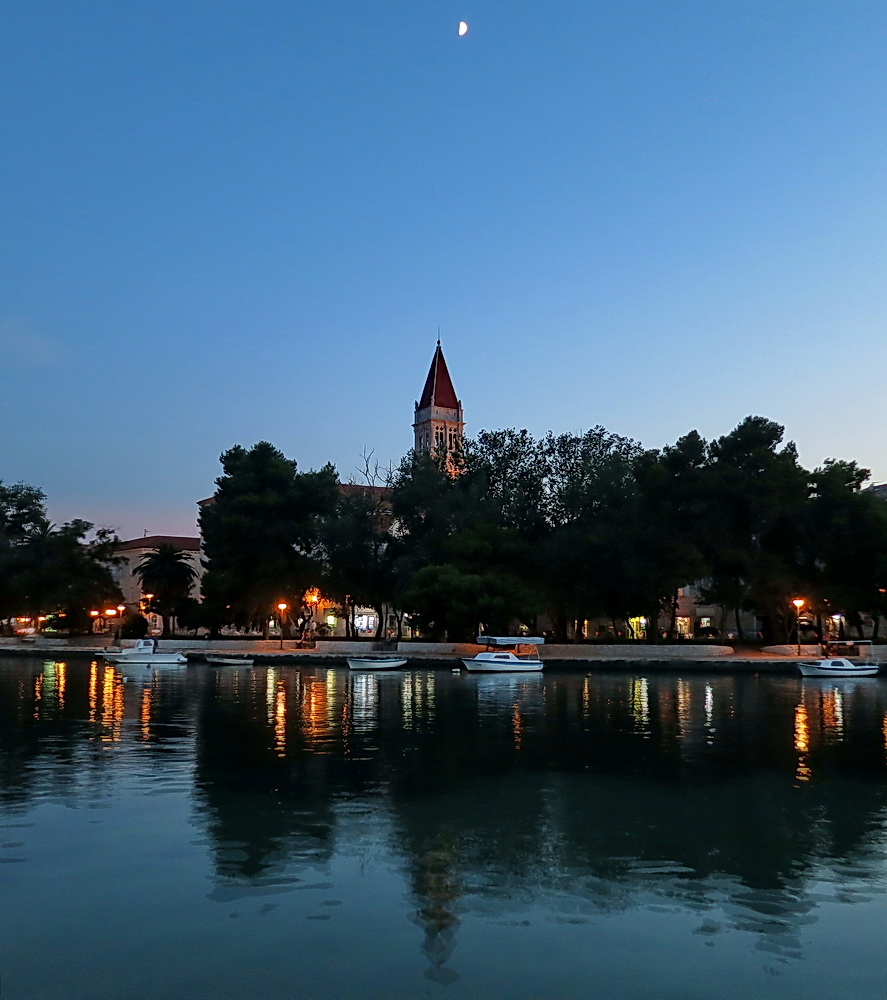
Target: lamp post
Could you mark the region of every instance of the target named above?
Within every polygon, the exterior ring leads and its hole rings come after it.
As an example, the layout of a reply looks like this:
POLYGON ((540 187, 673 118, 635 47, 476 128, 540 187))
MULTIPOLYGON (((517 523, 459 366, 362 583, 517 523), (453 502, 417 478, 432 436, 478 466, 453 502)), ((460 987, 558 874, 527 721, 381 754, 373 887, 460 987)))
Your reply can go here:
POLYGON ((152 609, 152 602, 155 596, 153 593, 145 593, 139 600, 139 612, 144 615, 148 623, 148 634, 151 634, 151 625, 152 619, 150 616, 154 613, 152 609))
POLYGON ((118 621, 118 611, 116 607, 107 607, 104 611, 106 621, 112 636, 112 642, 117 643, 119 642, 120 635, 118 621))
POLYGON ((288 607, 287 603, 281 602, 277 604, 278 612, 279 610, 280 632, 280 650, 283 650, 284 622, 284 614, 288 607))
POLYGON ((796 629, 797 651, 797 655, 801 656, 800 629, 800 617, 801 609, 804 605, 805 601, 799 598, 794 598, 791 603, 795 606, 796 612, 796 629))

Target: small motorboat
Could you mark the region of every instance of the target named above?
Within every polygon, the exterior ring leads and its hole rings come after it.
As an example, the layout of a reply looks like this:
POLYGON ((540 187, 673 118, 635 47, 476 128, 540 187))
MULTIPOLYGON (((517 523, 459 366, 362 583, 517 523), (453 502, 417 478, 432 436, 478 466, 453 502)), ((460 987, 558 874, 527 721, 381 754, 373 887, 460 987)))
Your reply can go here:
POLYGON ((879 663, 870 661, 855 662, 845 657, 821 659, 815 662, 800 662, 798 667, 803 677, 854 677, 873 676, 877 674, 880 668, 879 663))
POLYGON ((207 663, 214 666, 252 666, 254 662, 254 658, 250 657, 239 657, 216 655, 208 654, 205 658, 207 663))
POLYGON ((394 656, 365 656, 363 657, 347 657, 347 662, 350 669, 355 670, 375 670, 396 669, 404 667, 407 663, 407 658, 394 656))
POLYGON ((544 667, 537 647, 545 642, 544 637, 531 637, 527 636, 509 637, 477 636, 477 643, 486 645, 487 649, 470 658, 462 658, 462 663, 469 672, 495 672, 540 671, 544 667))
POLYGON ((187 662, 185 655, 179 652, 158 652, 157 647, 157 640, 150 638, 138 639, 134 647, 115 652, 106 652, 102 654, 104 659, 118 666, 124 666, 128 664, 135 664, 141 666, 184 666, 187 662))

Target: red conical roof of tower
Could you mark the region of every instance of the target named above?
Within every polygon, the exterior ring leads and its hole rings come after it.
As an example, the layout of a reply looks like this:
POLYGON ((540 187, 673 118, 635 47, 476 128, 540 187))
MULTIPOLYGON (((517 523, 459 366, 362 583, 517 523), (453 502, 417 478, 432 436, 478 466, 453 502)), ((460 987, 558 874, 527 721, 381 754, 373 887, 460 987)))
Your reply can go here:
POLYGON ((420 400, 418 404, 418 409, 424 409, 432 405, 445 408, 457 409, 459 405, 441 348, 439 340, 436 349, 420 400))

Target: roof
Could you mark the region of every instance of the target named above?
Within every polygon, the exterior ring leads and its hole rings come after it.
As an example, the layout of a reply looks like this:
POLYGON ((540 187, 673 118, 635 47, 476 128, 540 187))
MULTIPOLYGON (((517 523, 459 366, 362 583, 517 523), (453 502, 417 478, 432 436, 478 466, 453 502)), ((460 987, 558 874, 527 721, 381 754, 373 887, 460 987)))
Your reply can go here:
POLYGON ((515 636, 499 637, 483 635, 479 635, 476 640, 477 644, 485 644, 491 646, 541 645, 545 643, 545 638, 538 636, 515 636))
POLYGON ((438 340, 435 352, 422 394, 418 403, 418 409, 424 409, 431 406, 435 406, 455 409, 459 409, 459 402, 455 393, 439 341, 438 340))
POLYGON ((184 536, 154 535, 148 535, 139 538, 122 541, 114 548, 116 552, 146 549, 153 549, 163 544, 174 546, 177 550, 188 551, 200 551, 200 537, 184 536))
POLYGON ((383 501, 390 500, 393 493, 392 488, 384 486, 349 483, 340 483, 337 488, 340 496, 355 496, 360 495, 368 497, 376 501, 383 501))

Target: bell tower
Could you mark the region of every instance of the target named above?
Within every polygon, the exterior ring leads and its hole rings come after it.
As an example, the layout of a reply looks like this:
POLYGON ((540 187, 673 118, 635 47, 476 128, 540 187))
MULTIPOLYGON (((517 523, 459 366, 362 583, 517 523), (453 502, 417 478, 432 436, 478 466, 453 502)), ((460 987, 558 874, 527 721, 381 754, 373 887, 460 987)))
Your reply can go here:
POLYGON ((414 447, 416 451, 431 453, 445 450, 448 458, 462 441, 464 423, 461 402, 456 396, 438 338, 433 358, 420 399, 415 403, 414 420, 414 447))

